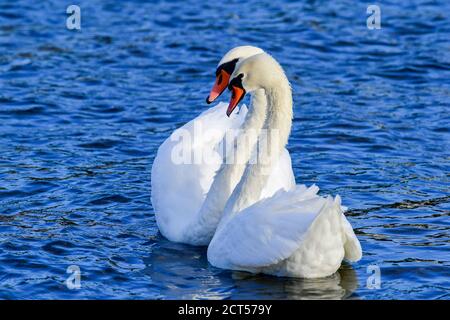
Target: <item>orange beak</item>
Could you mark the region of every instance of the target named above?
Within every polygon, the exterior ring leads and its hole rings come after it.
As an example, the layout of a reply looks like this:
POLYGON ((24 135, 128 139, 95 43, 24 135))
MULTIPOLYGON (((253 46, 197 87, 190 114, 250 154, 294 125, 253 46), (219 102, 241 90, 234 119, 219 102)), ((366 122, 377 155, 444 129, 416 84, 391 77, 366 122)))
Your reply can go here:
POLYGON ((209 95, 206 100, 206 101, 209 105, 211 103, 220 96, 227 87, 230 78, 230 74, 226 72, 226 71, 222 69, 219 74, 217 74, 215 83, 209 95))
POLYGON ((231 88, 232 94, 228 108, 226 113, 228 117, 230 116, 233 111, 239 103, 244 97, 246 92, 245 89, 235 86, 232 85, 231 88))

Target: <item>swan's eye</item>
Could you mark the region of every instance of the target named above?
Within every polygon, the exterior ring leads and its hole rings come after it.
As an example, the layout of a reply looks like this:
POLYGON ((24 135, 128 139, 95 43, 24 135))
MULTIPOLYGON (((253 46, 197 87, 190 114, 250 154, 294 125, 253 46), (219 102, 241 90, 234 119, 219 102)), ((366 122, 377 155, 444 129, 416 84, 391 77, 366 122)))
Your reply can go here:
MULTIPOLYGON (((229 74, 231 75, 232 74, 239 59, 237 58, 235 59, 230 61, 219 66, 218 71, 223 70, 229 74)), ((217 72, 216 73, 217 75, 217 72)))
POLYGON ((242 82, 242 78, 245 76, 242 73, 232 79, 228 86, 228 89, 231 90, 232 90, 232 87, 235 86, 241 88, 243 88, 242 82))

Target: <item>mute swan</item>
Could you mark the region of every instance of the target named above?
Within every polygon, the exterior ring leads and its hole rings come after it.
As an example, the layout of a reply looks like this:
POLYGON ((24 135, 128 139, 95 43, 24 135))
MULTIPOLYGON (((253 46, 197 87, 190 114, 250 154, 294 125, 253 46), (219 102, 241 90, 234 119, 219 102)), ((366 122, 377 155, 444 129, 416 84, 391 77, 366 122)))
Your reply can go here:
MULTIPOLYGON (((172 133, 170 137, 163 142, 159 148, 153 163, 151 175, 151 196, 157 224, 162 235, 172 241, 196 245, 208 245, 218 224, 226 202, 244 170, 246 152, 240 152, 239 157, 244 160, 242 164, 233 166, 226 165, 222 168, 229 173, 227 181, 222 181, 228 188, 221 190, 220 196, 214 192, 209 192, 212 187, 216 173, 221 167, 223 159, 216 151, 222 147, 223 139, 228 133, 240 128, 244 132, 239 135, 248 140, 247 150, 254 141, 257 135, 253 132, 257 126, 253 125, 249 131, 244 124, 244 119, 254 118, 252 123, 256 124, 253 110, 258 106, 266 106, 264 91, 255 91, 252 97, 252 106, 248 113, 245 105, 237 113, 224 117, 228 104, 220 103, 202 113, 197 117, 172 133), (192 161, 195 156, 191 157, 188 161, 174 161, 181 148, 184 155, 212 154, 212 161, 192 161)), ((216 80, 210 95, 207 99, 208 104, 214 101, 228 86, 229 77, 234 70, 236 63, 264 51, 258 48, 249 46, 242 46, 230 50, 219 62, 216 73, 216 80)), ((270 196, 280 189, 289 190, 295 186, 295 179, 293 175, 290 156, 287 150, 283 150, 261 195, 261 199, 270 196)), ((246 149, 243 143, 240 149, 246 149)), ((217 180, 214 184, 220 185, 217 180)))
POLYGON ((265 172, 273 166, 274 162, 283 151, 290 134, 293 113, 291 88, 282 68, 269 54, 262 53, 248 58, 237 65, 231 77, 229 89, 233 92, 227 112, 229 115, 246 94, 261 89, 265 91, 267 102, 266 107, 258 111, 265 115, 264 127, 270 132, 265 136, 257 138, 263 141, 260 153, 265 156, 265 160, 252 164, 247 164, 241 179, 227 202, 222 218, 210 243, 207 251, 208 261, 215 267, 281 276, 312 278, 329 276, 336 272, 344 258, 350 261, 358 261, 362 255, 361 246, 341 208, 340 196, 323 198, 317 195, 319 189, 315 186, 307 187, 297 185, 293 191, 280 190, 271 197, 260 200, 260 196, 268 177, 265 172))

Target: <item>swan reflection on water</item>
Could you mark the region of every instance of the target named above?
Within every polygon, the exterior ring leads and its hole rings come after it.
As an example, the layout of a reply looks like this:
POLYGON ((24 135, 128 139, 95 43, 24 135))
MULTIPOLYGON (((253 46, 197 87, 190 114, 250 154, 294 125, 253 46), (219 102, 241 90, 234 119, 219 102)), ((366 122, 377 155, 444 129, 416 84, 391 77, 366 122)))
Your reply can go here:
POLYGON ((358 281, 355 270, 349 265, 344 263, 338 271, 330 277, 315 279, 282 278, 271 276, 250 274, 245 272, 227 271, 212 267, 208 262, 206 256, 206 247, 198 247, 180 244, 171 242, 159 235, 154 239, 149 257, 144 260, 147 267, 144 271, 151 279, 151 284, 159 289, 162 298, 167 299, 342 299, 353 298, 352 293, 358 288, 358 281))

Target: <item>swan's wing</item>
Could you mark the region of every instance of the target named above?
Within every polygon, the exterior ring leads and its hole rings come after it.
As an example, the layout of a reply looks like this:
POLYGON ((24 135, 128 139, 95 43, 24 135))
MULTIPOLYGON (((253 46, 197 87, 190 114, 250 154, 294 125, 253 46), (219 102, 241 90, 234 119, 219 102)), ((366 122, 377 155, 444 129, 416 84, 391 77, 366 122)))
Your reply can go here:
POLYGON ((264 199, 234 215, 223 219, 218 228, 208 249, 208 259, 214 265, 224 268, 229 268, 233 266, 258 267, 270 265, 287 258, 294 252, 305 233, 320 211, 326 201, 317 195, 318 188, 314 186, 307 188, 303 186, 297 186, 295 190, 288 192, 280 191, 270 198, 264 199))
POLYGON ((163 142, 159 148, 153 163, 151 175, 151 195, 157 223, 162 234, 170 240, 183 242, 182 236, 185 229, 196 216, 212 183, 215 174, 222 162, 222 157, 216 151, 227 130, 240 127, 245 117, 247 110, 245 106, 241 107, 239 113, 233 113, 229 118, 225 116, 227 107, 226 103, 220 103, 207 110, 194 119, 172 133, 170 137, 163 142), (207 161, 203 161, 198 155, 208 155, 207 161))
POLYGON ((232 269, 245 270, 270 266, 288 258, 303 245, 307 243, 306 254, 320 254, 321 250, 329 250, 328 245, 337 246, 332 254, 343 255, 342 240, 342 234, 340 200, 338 196, 334 202, 331 197, 325 198, 317 196, 318 187, 313 186, 307 189, 303 186, 297 186, 295 190, 288 192, 280 191, 272 197, 258 202, 233 216, 227 217, 220 224, 208 249, 208 260, 217 267, 232 269), (318 241, 325 233, 330 233, 330 240, 333 236, 333 241, 318 241), (341 245, 333 243, 335 237, 341 245))

